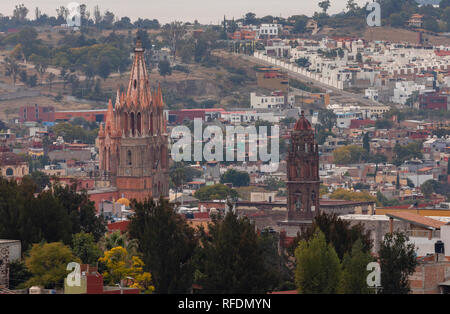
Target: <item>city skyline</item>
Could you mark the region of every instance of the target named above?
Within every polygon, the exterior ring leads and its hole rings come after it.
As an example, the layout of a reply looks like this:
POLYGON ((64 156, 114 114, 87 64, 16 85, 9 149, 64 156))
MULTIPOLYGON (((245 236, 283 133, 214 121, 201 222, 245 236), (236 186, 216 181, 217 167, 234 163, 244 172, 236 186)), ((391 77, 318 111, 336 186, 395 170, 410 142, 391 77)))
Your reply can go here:
MULTIPOLYGON (((188 2, 184 2, 177 0, 168 0, 158 4, 154 1, 135 0, 136 6, 123 5, 123 2, 116 0, 79 1, 65 0, 46 0, 45 2, 37 0, 33 0, 11 1, 10 0, 0 3, 0 14, 11 16, 16 4, 22 3, 29 9, 28 18, 34 19, 34 11, 35 7, 39 7, 42 13, 50 15, 56 15, 56 8, 62 6, 66 6, 71 2, 87 3, 88 10, 92 12, 93 8, 98 5, 102 13, 109 10, 120 17, 126 16, 130 17, 133 21, 140 17, 142 18, 157 19, 162 23, 167 23, 175 20, 188 21, 193 22, 195 19, 204 24, 216 24, 223 20, 224 15, 229 19, 235 18, 236 19, 242 18, 247 12, 252 12, 261 17, 267 15, 273 15, 285 17, 304 14, 309 16, 313 15, 315 11, 321 11, 317 4, 322 0, 315 0, 304 3, 300 1, 288 0, 284 0, 278 4, 278 9, 273 9, 273 2, 265 0, 266 1, 249 0, 244 2, 236 0, 232 0, 224 2, 205 0, 195 0, 188 2)), ((346 8, 347 0, 333 0, 328 11, 331 14, 339 13, 346 8)), ((360 6, 367 2, 366 0, 355 0, 360 6)))

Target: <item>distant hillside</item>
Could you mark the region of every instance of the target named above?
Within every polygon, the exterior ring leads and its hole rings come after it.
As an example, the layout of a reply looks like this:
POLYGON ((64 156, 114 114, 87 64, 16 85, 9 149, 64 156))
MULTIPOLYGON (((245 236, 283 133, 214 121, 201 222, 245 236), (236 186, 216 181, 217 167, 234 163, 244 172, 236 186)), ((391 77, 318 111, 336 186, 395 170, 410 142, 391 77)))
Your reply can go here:
MULTIPOLYGON (((380 40, 394 42, 399 42, 414 44, 419 44, 419 32, 404 29, 388 27, 367 27, 364 35, 364 39, 369 41, 373 41, 380 40)), ((424 42, 433 45, 450 45, 450 37, 440 36, 435 36, 427 34, 422 34, 424 42)))

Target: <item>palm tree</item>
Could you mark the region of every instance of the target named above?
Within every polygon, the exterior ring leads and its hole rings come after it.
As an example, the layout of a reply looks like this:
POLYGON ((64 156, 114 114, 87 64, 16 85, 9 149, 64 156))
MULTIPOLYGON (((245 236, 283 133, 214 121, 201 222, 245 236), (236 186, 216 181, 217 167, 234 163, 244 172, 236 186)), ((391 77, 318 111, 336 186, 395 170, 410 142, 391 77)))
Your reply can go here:
POLYGON ((112 248, 120 246, 126 249, 131 255, 135 255, 137 252, 138 244, 136 239, 128 240, 126 234, 122 234, 118 229, 110 234, 105 236, 102 246, 104 250, 111 250, 112 248))

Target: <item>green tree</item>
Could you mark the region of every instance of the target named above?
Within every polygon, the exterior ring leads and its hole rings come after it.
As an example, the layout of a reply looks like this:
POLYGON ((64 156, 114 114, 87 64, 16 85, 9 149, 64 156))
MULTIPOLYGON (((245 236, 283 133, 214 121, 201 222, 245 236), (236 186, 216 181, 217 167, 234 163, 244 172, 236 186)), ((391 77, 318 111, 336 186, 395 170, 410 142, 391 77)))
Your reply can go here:
POLYGON ((308 58, 307 57, 303 57, 295 60, 296 64, 300 67, 304 67, 306 68, 310 66, 310 63, 308 58))
POLYGON ((13 13, 13 18, 20 22, 24 22, 26 20, 26 16, 27 16, 29 12, 28 8, 26 8, 24 4, 18 4, 20 5, 16 5, 14 10, 13 13))
POLYGON ((363 137, 363 147, 369 154, 370 152, 370 141, 369 134, 370 133, 366 132, 363 137))
POLYGON ((247 25, 253 25, 257 23, 256 14, 251 12, 247 12, 244 19, 244 24, 247 25))
POLYGON ((223 200, 228 198, 229 197, 233 199, 237 199, 238 195, 238 193, 233 189, 223 184, 214 184, 216 185, 206 186, 202 187, 199 189, 194 193, 194 197, 202 201, 213 200, 223 200))
POLYGON ((380 119, 375 122, 375 127, 378 129, 388 129, 392 128, 393 124, 394 123, 390 120, 384 119, 380 119))
POLYGON ((337 117, 335 113, 331 110, 325 109, 324 110, 320 110, 319 113, 318 118, 321 125, 329 131, 333 128, 336 123, 337 117))
POLYGON ((229 169, 222 175, 220 181, 222 184, 227 183, 232 183, 235 187, 248 186, 250 183, 250 177, 248 173, 247 172, 239 171, 233 169, 229 169))
POLYGON ((430 199, 431 196, 434 191, 434 187, 432 181, 434 180, 427 180, 427 181, 423 183, 420 187, 420 189, 422 193, 426 199, 430 199))
POLYGON ((38 192, 38 193, 45 189, 46 187, 50 187, 50 177, 44 173, 40 171, 33 171, 31 174, 26 176, 27 177, 28 177, 36 184, 37 188, 36 192, 38 192))
POLYGON ((423 25, 424 29, 434 32, 439 32, 439 25, 436 19, 432 17, 425 17, 423 25))
POLYGON ((95 241, 97 241, 106 233, 106 223, 102 215, 97 215, 96 212, 95 203, 88 198, 87 191, 77 192, 77 188, 78 184, 76 182, 69 186, 63 187, 59 185, 54 186, 54 195, 68 214, 72 223, 71 228, 71 233, 78 233, 82 231, 90 233, 94 236, 95 241))
POLYGON ((20 289, 25 287, 25 283, 30 279, 32 275, 28 270, 24 262, 25 261, 21 261, 17 260, 18 261, 14 261, 9 264, 9 289, 11 290, 20 289))
POLYGON ((413 142, 403 146, 397 143, 394 147, 394 159, 393 163, 398 166, 402 164, 405 161, 411 159, 417 158, 421 159, 423 157, 422 152, 423 147, 422 142, 413 142))
POLYGON ((111 65, 109 61, 109 60, 101 58, 97 71, 99 76, 105 80, 109 77, 112 71, 111 70, 111 65))
POLYGON ((403 15, 398 13, 393 13, 389 18, 389 24, 393 27, 403 27, 405 24, 407 20, 406 19, 403 15))
POLYGON ((68 244, 70 241, 72 228, 69 216, 65 208, 54 197, 50 191, 34 196, 36 186, 30 178, 25 177, 20 184, 0 177, 0 238, 15 239, 20 239, 22 243, 22 247, 24 251, 28 250, 31 244, 43 241, 53 242, 58 241, 63 241, 68 244))
POLYGON ((103 250, 110 250, 115 247, 122 247, 126 249, 130 254, 136 255, 138 250, 138 244, 136 239, 129 239, 128 233, 122 233, 119 229, 108 234, 105 234, 104 238, 102 238, 100 246, 101 246, 103 250))
POLYGON ((348 0, 346 7, 347 8, 349 12, 351 12, 355 11, 358 7, 357 3, 353 0, 348 0))
POLYGON ((366 154, 368 153, 365 149, 360 146, 356 145, 346 145, 348 146, 343 146, 338 148, 333 151, 333 155, 334 161, 337 164, 348 164, 359 163, 366 160, 368 155, 366 154))
POLYGON ((66 270, 67 265, 72 262, 81 262, 73 253, 69 247, 60 242, 52 242, 54 243, 34 244, 30 251, 29 256, 25 259, 25 263, 32 276, 26 283, 26 287, 37 286, 41 286, 48 289, 61 288, 63 285, 64 278, 68 275, 69 271, 66 270))
POLYGON ((318 228, 310 241, 302 240, 295 251, 296 262, 295 281, 299 294, 332 294, 337 293, 341 278, 341 267, 339 259, 331 243, 326 243, 325 236, 318 228))
POLYGON ((306 27, 308 18, 305 16, 299 16, 299 17, 295 19, 294 27, 293 32, 298 34, 305 33, 306 31, 306 27))
POLYGON ((99 258, 99 262, 103 263, 107 270, 102 274, 105 281, 111 285, 118 284, 123 284, 123 279, 131 278, 135 282, 129 287, 138 288, 146 293, 152 293, 155 289, 151 282, 153 281, 150 273, 144 271, 144 262, 137 256, 133 256, 123 247, 119 246, 105 252, 103 257, 99 258))
POLYGON ((340 292, 346 294, 369 294, 374 292, 367 285, 367 277, 369 273, 367 270, 367 264, 375 260, 370 253, 365 250, 363 246, 362 242, 359 238, 353 245, 351 253, 345 253, 342 263, 343 272, 342 273, 342 279, 340 287, 340 292))
POLYGON ((245 217, 239 218, 233 212, 229 211, 223 219, 219 217, 210 224, 208 235, 202 239, 203 252, 197 275, 198 282, 203 288, 203 292, 208 293, 263 293, 267 291, 272 283, 266 277, 267 272, 264 262, 265 258, 260 244, 260 240, 255 230, 255 226, 245 217))
POLYGON ((14 59, 6 57, 4 61, 5 71, 5 75, 12 78, 12 79, 14 86, 17 80, 17 76, 18 76, 20 71, 20 67, 19 65, 14 59))
POLYGON ((308 228, 294 240, 294 245, 297 246, 297 243, 301 240, 309 241, 313 238, 317 230, 321 230, 324 233, 327 243, 331 243, 335 250, 340 260, 342 260, 345 254, 350 254, 353 246, 356 241, 361 240, 363 247, 363 251, 369 253, 372 247, 372 241, 369 233, 365 231, 364 226, 360 224, 350 225, 350 222, 339 218, 336 214, 330 214, 322 213, 313 219, 313 224, 308 228))
POLYGON ((318 3, 319 7, 323 10, 323 14, 324 12, 325 14, 331 5, 330 0, 325 0, 318 3))
POLYGON ((172 69, 170 65, 169 61, 163 60, 158 63, 158 68, 159 74, 165 78, 168 74, 170 76, 172 73, 172 69))
POLYGON ((264 183, 267 187, 268 190, 273 191, 277 191, 281 188, 286 188, 286 182, 277 178, 273 177, 270 177, 264 181, 264 183))
POLYGON ((151 271, 157 293, 187 293, 191 288, 193 277, 192 257, 197 244, 197 240, 194 235, 194 230, 188 226, 185 220, 175 212, 173 206, 169 204, 167 200, 161 198, 157 203, 152 199, 148 199, 143 202, 132 201, 132 206, 134 213, 131 219, 129 227, 130 238, 137 239, 139 251, 142 255, 146 268, 151 271))
POLYGON ((363 60, 362 55, 359 51, 356 56, 356 62, 361 63, 363 63, 363 60))
POLYGON ((409 238, 403 233, 389 233, 384 236, 383 241, 380 246, 378 254, 381 271, 381 293, 386 294, 406 294, 410 292, 409 280, 409 276, 413 274, 418 264, 414 244, 409 243, 409 238))
POLYGON ((86 233, 82 231, 82 232, 72 235, 72 250, 75 255, 81 260, 83 264, 95 265, 98 259, 102 254, 101 250, 98 248, 97 244, 93 235, 89 233, 86 233))
POLYGON ((171 49, 173 56, 176 56, 177 54, 179 44, 186 32, 186 25, 179 21, 175 21, 168 24, 166 24, 162 29, 161 35, 169 45, 171 49))

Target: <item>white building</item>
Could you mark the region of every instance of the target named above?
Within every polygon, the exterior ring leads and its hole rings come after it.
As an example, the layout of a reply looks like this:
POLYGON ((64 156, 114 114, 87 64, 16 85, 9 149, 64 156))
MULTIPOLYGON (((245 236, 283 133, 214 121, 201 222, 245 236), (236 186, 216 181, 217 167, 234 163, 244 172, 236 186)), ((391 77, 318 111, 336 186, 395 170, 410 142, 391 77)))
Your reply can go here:
POLYGON ((377 88, 374 88, 370 87, 372 88, 367 88, 365 91, 365 97, 372 100, 377 101, 378 101, 378 99, 379 93, 377 88))
POLYGON ((348 105, 336 104, 328 105, 326 109, 333 110, 337 117, 337 126, 340 128, 347 128, 350 126, 351 120, 358 119, 376 119, 381 118, 384 114, 390 110, 389 106, 380 105, 380 106, 375 105, 371 106, 348 105))
MULTIPOLYGON (((250 98, 251 108, 256 109, 272 109, 274 108, 279 109, 285 107, 285 96, 281 93, 275 92, 270 95, 258 95, 255 93, 250 93, 250 98)), ((293 106, 295 100, 295 96, 288 96, 286 105, 289 107, 293 106)))
POLYGON ((284 117, 280 114, 275 114, 272 112, 258 112, 255 110, 250 110, 246 111, 229 111, 221 113, 221 118, 226 121, 232 124, 253 123, 258 120, 262 120, 267 121, 273 123, 278 123, 284 117))
POLYGON ((396 84, 394 90, 394 96, 390 98, 392 102, 401 104, 405 105, 408 99, 412 96, 414 92, 420 92, 418 93, 425 91, 426 87, 423 85, 419 85, 412 81, 399 81, 401 82, 396 82, 396 84))
POLYGON ((279 31, 279 27, 278 24, 261 24, 260 28, 259 29, 259 36, 268 36, 273 37, 278 36, 279 31))

